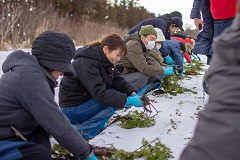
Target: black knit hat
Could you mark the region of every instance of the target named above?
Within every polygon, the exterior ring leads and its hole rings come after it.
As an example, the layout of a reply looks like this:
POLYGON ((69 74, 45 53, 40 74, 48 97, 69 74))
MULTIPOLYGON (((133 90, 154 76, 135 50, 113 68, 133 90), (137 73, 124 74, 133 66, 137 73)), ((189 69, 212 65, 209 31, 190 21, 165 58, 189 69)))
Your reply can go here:
POLYGON ((32 50, 32 55, 36 56, 38 60, 39 64, 47 68, 52 69, 59 72, 64 72, 64 75, 76 75, 76 73, 71 63, 71 61, 74 55, 75 50, 75 46, 72 40, 68 35, 61 33, 49 31, 46 31, 42 33, 33 41, 32 50))
POLYGON ((184 54, 186 52, 186 48, 184 43, 180 42, 179 41, 180 49, 181 50, 182 50, 184 54))

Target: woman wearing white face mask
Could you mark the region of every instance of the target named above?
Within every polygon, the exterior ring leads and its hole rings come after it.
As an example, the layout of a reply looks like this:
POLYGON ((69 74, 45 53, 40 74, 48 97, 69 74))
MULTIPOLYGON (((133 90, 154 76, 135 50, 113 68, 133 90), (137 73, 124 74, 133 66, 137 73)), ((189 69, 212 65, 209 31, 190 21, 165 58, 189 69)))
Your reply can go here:
MULTIPOLYGON (((143 93, 144 93, 144 88, 146 91, 147 85, 151 83, 159 80, 158 76, 159 77, 163 75, 169 75, 173 74, 173 68, 164 69, 161 65, 152 65, 149 60, 147 56, 149 52, 155 48, 156 41, 157 37, 157 33, 153 26, 151 25, 145 25, 147 26, 142 26, 140 31, 126 37, 125 39, 127 47, 128 52, 126 55, 122 57, 118 63, 117 68, 122 74, 122 75, 126 80, 132 84, 139 90, 138 93, 139 95, 143 93)), ((159 85, 161 83, 158 83, 158 87, 159 85)), ((159 50, 158 53, 160 53, 159 50)))

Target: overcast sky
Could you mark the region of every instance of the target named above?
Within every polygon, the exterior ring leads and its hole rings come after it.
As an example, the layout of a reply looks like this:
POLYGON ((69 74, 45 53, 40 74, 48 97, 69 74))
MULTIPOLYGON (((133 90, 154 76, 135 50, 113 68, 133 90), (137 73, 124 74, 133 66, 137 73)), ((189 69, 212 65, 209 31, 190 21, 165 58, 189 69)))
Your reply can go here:
POLYGON ((140 5, 145 7, 147 10, 156 14, 156 16, 159 14, 163 15, 163 14, 172 12, 173 11, 178 11, 182 13, 183 17, 183 28, 185 28, 185 26, 187 23, 191 25, 193 30, 195 27, 194 23, 192 19, 190 19, 190 13, 192 8, 193 0, 139 0, 140 5))

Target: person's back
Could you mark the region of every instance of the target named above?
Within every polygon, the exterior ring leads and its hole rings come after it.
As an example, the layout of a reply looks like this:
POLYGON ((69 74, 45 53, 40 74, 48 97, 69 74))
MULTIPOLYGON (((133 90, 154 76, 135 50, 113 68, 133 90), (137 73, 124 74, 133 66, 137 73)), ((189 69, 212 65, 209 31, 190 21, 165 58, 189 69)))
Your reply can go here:
POLYGON ((164 35, 165 35, 168 30, 167 31, 168 25, 168 21, 163 19, 155 18, 149 18, 151 19, 147 19, 141 22, 132 28, 128 31, 128 34, 132 34, 136 32, 139 32, 142 26, 148 25, 152 25, 155 28, 160 28, 162 31, 164 35))
POLYGON ((157 18, 162 19, 167 19, 165 20, 170 19, 173 17, 180 17, 178 18, 182 19, 182 14, 178 11, 174 11, 170 13, 167 13, 163 15, 158 16, 157 18))

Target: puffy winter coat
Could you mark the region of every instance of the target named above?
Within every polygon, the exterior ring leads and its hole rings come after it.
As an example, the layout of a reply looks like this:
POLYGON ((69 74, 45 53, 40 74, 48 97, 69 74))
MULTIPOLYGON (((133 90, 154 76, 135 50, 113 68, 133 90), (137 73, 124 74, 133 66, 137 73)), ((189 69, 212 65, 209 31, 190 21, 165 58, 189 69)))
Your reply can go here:
POLYGON ((169 54, 175 63, 175 64, 177 67, 178 73, 182 73, 183 71, 183 66, 182 57, 180 51, 180 46, 178 42, 179 41, 173 40, 165 40, 164 43, 166 49, 169 54))
POLYGON ((78 49, 74 58, 73 65, 78 77, 73 77, 66 76, 62 79, 60 84, 59 101, 60 106, 63 107, 74 106, 79 105, 95 97, 97 101, 107 106, 118 108, 122 108, 125 104, 127 100, 127 96, 130 96, 132 92, 137 91, 137 89, 132 85, 128 83, 125 79, 121 77, 119 72, 115 69, 113 64, 108 60, 106 56, 103 52, 100 46, 88 47, 90 46, 86 46, 78 49))

